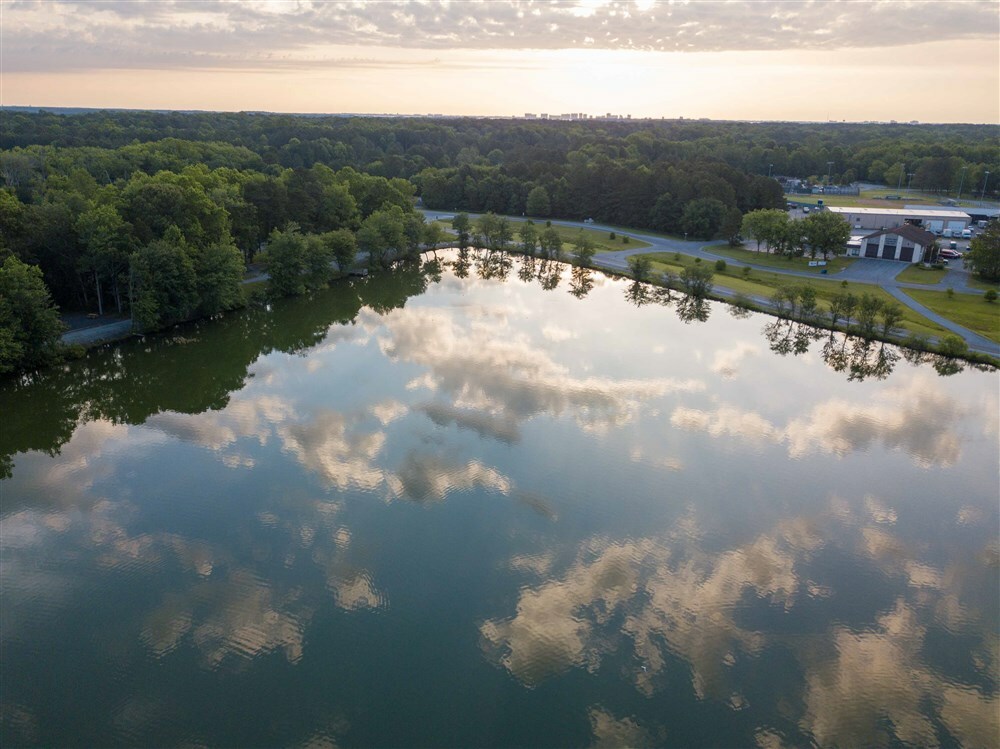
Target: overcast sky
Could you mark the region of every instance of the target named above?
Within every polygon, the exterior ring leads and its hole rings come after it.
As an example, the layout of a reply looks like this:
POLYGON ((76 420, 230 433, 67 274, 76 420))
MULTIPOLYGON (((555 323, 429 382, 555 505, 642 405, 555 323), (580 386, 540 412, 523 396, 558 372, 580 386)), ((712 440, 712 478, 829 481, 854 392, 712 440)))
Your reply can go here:
POLYGON ((746 2, 622 0, 460 0, 423 2, 295 0, 133 0, 83 1, 0 0, 2 104, 294 111, 435 113, 496 115, 574 112, 751 119, 849 119, 1000 122, 1000 4, 996 0, 933 2, 845 2, 823 1, 746 2))

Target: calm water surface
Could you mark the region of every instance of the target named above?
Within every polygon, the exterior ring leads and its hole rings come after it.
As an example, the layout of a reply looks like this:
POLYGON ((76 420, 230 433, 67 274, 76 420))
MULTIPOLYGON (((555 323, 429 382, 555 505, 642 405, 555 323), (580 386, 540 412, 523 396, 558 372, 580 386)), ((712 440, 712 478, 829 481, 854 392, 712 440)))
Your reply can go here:
POLYGON ((998 702, 998 375, 810 332, 760 315, 733 316, 724 305, 695 305, 623 282, 495 256, 456 263, 455 255, 409 269, 90 354, 67 368, 1 387, 2 603, 0 610, 0 744, 14 745, 521 746, 997 746, 998 702))

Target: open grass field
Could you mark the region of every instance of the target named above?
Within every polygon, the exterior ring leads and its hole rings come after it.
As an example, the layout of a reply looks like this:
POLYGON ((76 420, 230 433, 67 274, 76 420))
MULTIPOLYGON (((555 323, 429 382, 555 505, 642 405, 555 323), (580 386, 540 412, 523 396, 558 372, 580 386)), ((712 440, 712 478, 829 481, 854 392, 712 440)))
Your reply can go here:
MULTIPOLYGON (((819 277, 823 268, 809 266, 810 258, 806 257, 799 257, 791 258, 770 254, 762 251, 758 253, 755 249, 745 249, 722 246, 716 246, 705 249, 713 254, 747 263, 769 267, 815 274, 819 277)), ((830 259, 826 267, 828 274, 835 274, 852 264, 858 258, 838 256, 830 259)))
POLYGON ((904 289, 903 291, 917 301, 935 312, 1000 344, 1000 304, 986 302, 982 297, 965 294, 956 294, 949 299, 947 292, 926 290, 904 289))
POLYGON ((932 285, 939 283, 948 272, 942 269, 934 269, 924 268, 918 265, 909 265, 896 276, 896 281, 904 283, 910 283, 932 285))
MULTIPOLYGON (((829 309, 830 303, 835 294, 845 291, 858 296, 865 293, 873 295, 885 302, 897 302, 890 294, 879 287, 868 284, 849 283, 845 286, 840 282, 833 280, 796 279, 769 271, 752 270, 749 276, 744 276, 741 268, 729 267, 724 271, 715 273, 713 285, 746 295, 770 298, 778 288, 808 283, 817 291, 817 308, 824 312, 829 309)), ((947 330, 909 308, 903 307, 904 316, 900 326, 910 332, 931 336, 940 336, 948 334, 947 330)), ((684 266, 694 264, 694 258, 682 254, 679 261, 673 253, 652 253, 646 256, 653 261, 655 271, 668 271, 678 275, 684 266)))

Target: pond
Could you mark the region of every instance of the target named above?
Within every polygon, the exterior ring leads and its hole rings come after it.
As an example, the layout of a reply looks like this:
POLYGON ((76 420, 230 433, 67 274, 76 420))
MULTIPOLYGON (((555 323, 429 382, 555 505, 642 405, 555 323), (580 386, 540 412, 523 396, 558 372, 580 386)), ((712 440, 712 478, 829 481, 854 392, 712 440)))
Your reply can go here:
POLYGON ((0 744, 12 745, 434 746, 991 746, 998 740, 999 584, 998 374, 800 326, 553 263, 486 253, 444 254, 393 272, 89 353, 83 360, 0 387, 2 500, 0 744))

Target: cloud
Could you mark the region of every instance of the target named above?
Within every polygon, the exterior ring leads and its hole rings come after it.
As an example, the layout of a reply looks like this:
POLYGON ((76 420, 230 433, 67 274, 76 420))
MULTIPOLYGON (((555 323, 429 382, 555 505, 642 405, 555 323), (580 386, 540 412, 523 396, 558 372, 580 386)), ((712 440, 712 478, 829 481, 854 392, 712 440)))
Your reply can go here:
POLYGON ((5 72, 118 68, 264 68, 338 66, 450 65, 434 51, 458 49, 496 50, 596 48, 614 50, 675 51, 883 48, 909 44, 929 38, 952 40, 996 38, 997 8, 992 2, 921 3, 712 2, 678 3, 561 1, 540 3, 517 0, 482 2, 409 2, 395 1, 338 3, 303 0, 240 2, 177 0, 143 3, 125 1, 85 2, 6 2, 4 13, 5 72), (369 50, 374 47, 428 50, 432 59, 401 56, 357 58, 343 55, 343 47, 369 50))

